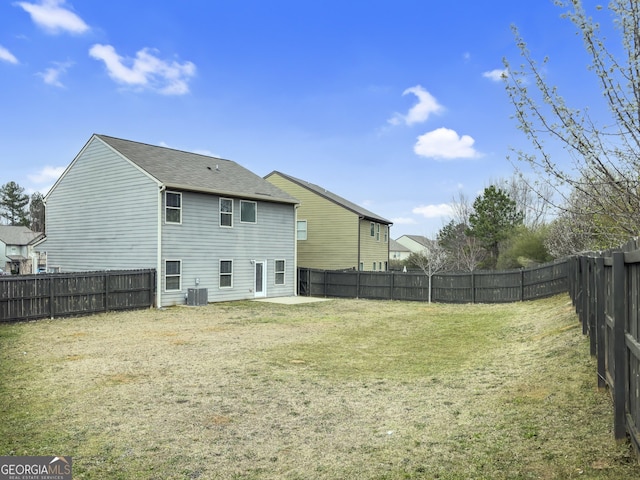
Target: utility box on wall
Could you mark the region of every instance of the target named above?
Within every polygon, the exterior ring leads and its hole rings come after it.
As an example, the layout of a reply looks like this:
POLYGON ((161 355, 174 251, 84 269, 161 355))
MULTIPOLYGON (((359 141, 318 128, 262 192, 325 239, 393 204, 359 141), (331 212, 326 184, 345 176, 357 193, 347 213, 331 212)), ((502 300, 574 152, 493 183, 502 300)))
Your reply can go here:
POLYGON ((208 304, 208 288, 189 288, 187 295, 187 305, 192 306, 203 306, 208 304))

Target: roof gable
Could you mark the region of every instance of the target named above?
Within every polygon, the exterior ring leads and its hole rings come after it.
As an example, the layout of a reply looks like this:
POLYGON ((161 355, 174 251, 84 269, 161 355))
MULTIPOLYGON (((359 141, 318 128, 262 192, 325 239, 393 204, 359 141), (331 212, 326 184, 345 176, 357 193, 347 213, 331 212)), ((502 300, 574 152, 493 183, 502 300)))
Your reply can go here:
POLYGON ((121 139, 103 135, 94 136, 168 188, 187 190, 275 202, 296 204, 297 200, 261 177, 233 161, 224 159, 121 139))
POLYGON ((14 226, 0 225, 0 240, 7 245, 18 245, 22 246, 27 245, 42 235, 42 233, 34 232, 25 226, 14 226))
POLYGON ((340 206, 355 213, 364 218, 370 220, 383 224, 391 225, 392 222, 344 198, 317 185, 311 183, 283 173, 278 171, 274 171, 264 177, 267 178, 272 175, 278 175, 320 196, 327 199, 340 206))

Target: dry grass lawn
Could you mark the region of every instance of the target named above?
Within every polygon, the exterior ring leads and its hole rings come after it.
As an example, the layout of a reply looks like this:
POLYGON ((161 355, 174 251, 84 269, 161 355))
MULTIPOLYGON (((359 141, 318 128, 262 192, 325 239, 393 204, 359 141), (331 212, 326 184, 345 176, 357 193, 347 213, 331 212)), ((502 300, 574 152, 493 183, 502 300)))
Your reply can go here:
POLYGON ((253 302, 235 302, 195 308, 182 307, 0 325, 0 455, 72 455, 75 478, 108 479, 560 479, 576 478, 615 479, 640 478, 640 468, 628 444, 616 444, 611 433, 612 409, 609 393, 596 390, 596 368, 567 296, 507 305, 451 305, 355 300, 333 300, 315 304, 287 305, 253 302))

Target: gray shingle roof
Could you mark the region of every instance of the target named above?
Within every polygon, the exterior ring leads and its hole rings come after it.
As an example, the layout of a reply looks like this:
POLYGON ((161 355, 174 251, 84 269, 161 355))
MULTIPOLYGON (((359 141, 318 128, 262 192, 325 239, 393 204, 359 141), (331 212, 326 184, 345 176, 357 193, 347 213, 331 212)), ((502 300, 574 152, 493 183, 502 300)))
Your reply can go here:
POLYGON ((391 225, 392 221, 386 219, 350 201, 319 186, 311 183, 291 176, 278 171, 273 171, 265 177, 276 174, 313 192, 365 218, 383 224, 391 225))
POLYGON ((430 245, 432 241, 428 238, 424 236, 416 235, 403 235, 406 237, 426 247, 430 245))
POLYGON ((391 239, 389 239, 389 251, 407 252, 411 253, 411 250, 406 247, 395 240, 391 239))
POLYGON ((256 174, 234 162, 229 160, 121 139, 103 135, 94 135, 115 150, 169 188, 195 191, 284 203, 299 203, 296 199, 256 174))
POLYGON ((34 232, 25 226, 14 226, 0 225, 0 240, 7 245, 16 245, 22 246, 27 245, 42 235, 42 233, 34 232))

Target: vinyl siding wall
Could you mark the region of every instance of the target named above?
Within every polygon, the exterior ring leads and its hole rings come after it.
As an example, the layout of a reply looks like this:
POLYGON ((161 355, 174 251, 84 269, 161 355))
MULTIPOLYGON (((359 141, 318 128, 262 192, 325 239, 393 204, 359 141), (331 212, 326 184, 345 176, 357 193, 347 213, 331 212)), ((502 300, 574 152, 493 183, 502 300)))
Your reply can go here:
POLYGON ((365 271, 384 271, 388 269, 389 252, 388 233, 388 226, 374 222, 374 236, 371 236, 371 221, 366 219, 360 220, 361 226, 360 232, 361 252, 361 260, 365 271), (377 236, 378 224, 379 226, 379 240, 377 236), (376 265, 374 270, 373 266, 374 261, 376 265), (385 230, 387 233, 385 242, 385 230))
POLYGON ((155 268, 157 263, 157 234, 158 184, 111 150, 100 141, 94 138, 78 156, 72 166, 46 198, 46 240, 37 247, 37 251, 46 251, 48 268, 59 267, 61 271, 83 271, 115 269, 155 268))
POLYGON ((220 227, 219 196, 182 191, 182 224, 169 224, 164 221, 164 207, 163 212, 162 257, 162 305, 185 304, 188 288, 208 288, 208 302, 248 299, 255 298, 254 261, 266 261, 265 287, 267 297, 290 296, 295 294, 295 214, 293 205, 257 201, 257 222, 253 224, 240 222, 240 198, 233 198, 233 228, 220 227), (165 291, 165 260, 181 260, 181 291, 165 291), (219 266, 220 260, 233 260, 233 288, 219 288, 219 266), (275 285, 275 260, 285 260, 285 285, 275 285))
POLYGON ((307 240, 298 240, 298 265, 302 267, 335 270, 339 269, 358 268, 358 215, 311 191, 274 173, 266 179, 301 202, 297 212, 297 220, 307 220, 307 240))

